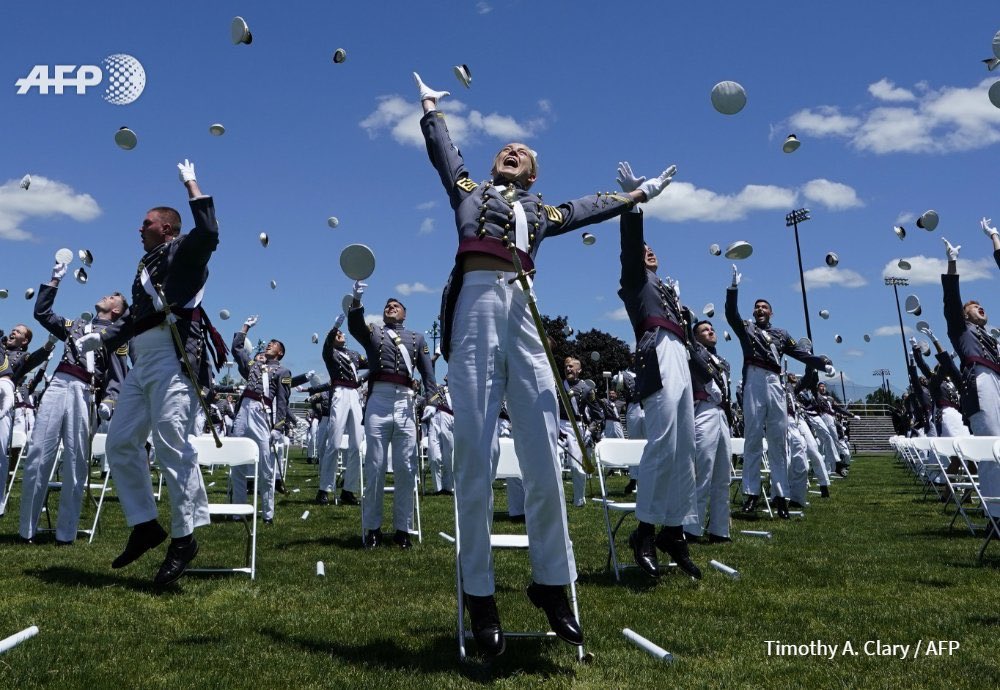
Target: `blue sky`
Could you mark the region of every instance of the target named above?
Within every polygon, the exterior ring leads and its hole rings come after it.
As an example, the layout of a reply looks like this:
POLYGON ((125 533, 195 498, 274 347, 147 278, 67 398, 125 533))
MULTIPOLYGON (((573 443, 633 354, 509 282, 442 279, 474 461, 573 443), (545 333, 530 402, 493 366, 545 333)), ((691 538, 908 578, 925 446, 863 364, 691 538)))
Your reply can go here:
MULTIPOLYGON (((0 11, 0 131, 5 132, 0 176, 0 248, 5 259, 0 285, 11 293, 0 305, 2 327, 32 320, 24 289, 47 280, 56 248, 90 249, 96 257, 87 286, 65 281, 56 309, 74 316, 110 290, 128 290, 141 250, 137 227, 149 206, 177 205, 191 224, 174 164, 187 157, 194 161, 203 190, 215 197, 222 235, 204 304, 214 316, 224 307, 234 315, 221 329, 228 339, 246 313, 262 314, 254 336, 285 340, 292 371, 323 368, 310 334, 329 329, 351 284, 336 261, 343 246, 357 241, 371 246, 379 261, 366 298, 376 312, 390 294, 403 298, 411 329, 430 329, 457 245, 452 214, 419 138, 414 69, 433 87, 453 92, 442 104, 475 179, 484 179, 497 148, 515 138, 540 152, 537 190, 551 203, 613 188, 617 162, 627 159, 639 174, 652 175, 675 162, 676 182, 647 209, 647 239, 660 256, 661 272, 681 280, 683 300, 697 309, 714 301, 719 329, 731 262, 709 255, 708 245, 749 240, 755 253, 741 264, 744 314, 758 295, 773 302, 776 322, 798 336, 805 334, 792 233, 783 226, 787 211, 808 206, 814 219, 799 227, 817 351, 829 353, 849 381, 873 385, 872 369, 887 367, 897 387, 904 375, 895 306, 883 276, 901 257, 912 261, 909 289, 925 303, 924 316, 943 338, 939 279, 944 257, 942 235, 962 246, 963 296, 981 298, 989 314, 1000 307, 989 243, 977 226, 980 216, 1000 216, 995 187, 1000 115, 985 93, 1000 76, 984 67, 1000 17, 987 3, 837 3, 835 7, 786 2, 697 5, 645 3, 613 9, 604 2, 484 2, 366 3, 5 3, 0 11), (18 95, 14 83, 38 64, 96 64, 114 52, 134 55, 146 69, 147 84, 139 100, 121 107, 102 100, 103 84, 84 94, 18 95), (721 80, 738 80, 748 91, 748 106, 736 116, 720 115, 710 105, 711 86, 721 80), (244 15, 255 38, 250 46, 231 44, 229 20, 244 15), (140 138, 136 149, 123 152, 112 143, 119 126, 129 126, 140 138), (942 223, 930 234, 912 222, 928 208, 938 210, 942 223), (465 90, 451 72, 459 62, 470 66, 473 88, 465 90), (780 144, 791 131, 804 143, 795 154, 782 154, 780 144), (836 271, 823 268, 829 250, 841 257, 836 271), (26 172, 36 180, 27 193, 17 187, 26 172), (348 51, 345 64, 331 62, 336 48, 348 51), (908 229, 903 243, 891 231, 898 222, 908 229), (227 128, 222 138, 207 131, 217 121, 227 128), (271 236, 267 250, 256 241, 260 231, 271 236), (325 224, 331 214, 342 221, 334 231, 325 224)), ((567 315, 578 330, 597 328, 632 341, 618 298, 617 222, 596 228, 597 244, 586 248, 577 235, 549 239, 540 250, 536 290, 543 313, 567 315)), ((741 360, 735 342, 720 348, 733 363, 741 360)))

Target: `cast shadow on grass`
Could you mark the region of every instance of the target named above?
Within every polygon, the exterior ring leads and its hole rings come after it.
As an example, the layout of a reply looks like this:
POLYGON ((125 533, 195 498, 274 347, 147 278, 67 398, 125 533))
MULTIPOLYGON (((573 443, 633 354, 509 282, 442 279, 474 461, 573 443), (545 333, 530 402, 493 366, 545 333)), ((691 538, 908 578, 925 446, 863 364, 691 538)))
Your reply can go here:
POLYGON ((99 573, 66 566, 51 566, 46 568, 25 570, 24 575, 35 578, 47 584, 53 584, 71 587, 84 586, 95 589, 103 589, 111 586, 115 586, 141 593, 159 596, 180 594, 184 592, 179 586, 160 587, 154 586, 150 579, 142 580, 132 577, 124 577, 108 573, 99 573))
POLYGON ((309 546, 332 547, 342 548, 357 551, 362 551, 362 541, 359 534, 354 534, 350 536, 319 536, 309 539, 299 539, 286 541, 275 545, 275 549, 282 550, 298 546, 309 546))
MULTIPOLYGON (((574 670, 557 666, 548 659, 531 652, 523 653, 530 647, 518 645, 519 649, 512 653, 510 641, 506 654, 495 661, 478 661, 471 655, 464 664, 458 661, 455 635, 426 635, 422 638, 425 643, 420 649, 407 649, 390 639, 357 644, 299 636, 290 636, 272 628, 261 629, 261 634, 271 638, 273 642, 296 648, 307 653, 329 656, 336 662, 346 662, 352 665, 372 669, 415 671, 426 673, 458 673, 468 680, 483 684, 514 675, 533 674, 543 677, 557 675, 574 676, 574 670)), ((475 644, 470 641, 471 649, 475 644)), ((534 646, 530 649, 542 649, 534 646)))
POLYGON ((605 569, 581 571, 578 572, 578 583, 610 589, 617 589, 624 588, 636 593, 645 592, 656 589, 659 581, 650 577, 635 567, 624 568, 620 561, 621 577, 621 582, 615 580, 613 572, 605 569))

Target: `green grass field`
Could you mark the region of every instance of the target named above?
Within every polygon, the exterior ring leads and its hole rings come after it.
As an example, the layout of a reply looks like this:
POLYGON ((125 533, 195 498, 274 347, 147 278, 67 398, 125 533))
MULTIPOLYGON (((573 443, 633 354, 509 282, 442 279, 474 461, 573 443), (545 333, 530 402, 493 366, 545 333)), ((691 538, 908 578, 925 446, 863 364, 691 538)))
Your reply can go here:
MULTIPOLYGON (((360 549, 358 508, 313 505, 317 470, 294 455, 287 486, 301 490, 280 498, 275 525, 260 530, 257 581, 244 576, 187 576, 163 593, 148 584, 163 557, 163 546, 121 572, 108 567, 128 534, 118 502, 109 503, 96 541, 57 549, 46 534, 38 547, 16 543, 19 486, 0 525, 0 638, 36 624, 41 634, 0 656, 0 687, 135 688, 464 687, 482 685, 505 687, 995 687, 1000 685, 998 570, 1000 548, 992 546, 983 565, 974 561, 980 540, 948 526, 939 503, 921 500, 921 488, 889 457, 857 457, 849 479, 836 481, 830 501, 815 496, 804 520, 734 520, 735 544, 692 547, 694 559, 706 573, 700 584, 672 572, 655 583, 633 570, 617 585, 605 570, 606 537, 600 508, 568 509, 579 569, 581 617, 593 663, 577 665, 571 646, 551 640, 509 640, 507 653, 490 664, 475 656, 463 665, 457 661, 453 547, 436 535, 452 531, 452 504, 445 496, 423 500, 424 541, 408 553, 387 547, 370 553, 360 549), (830 658, 768 655, 767 640, 791 644, 851 642, 856 653, 830 658), (623 639, 621 628, 629 626, 674 654, 673 664, 660 663, 623 639), (865 653, 868 641, 911 646, 907 659, 865 653), (954 640, 961 646, 950 655, 925 656, 929 641, 954 640), (731 580, 708 566, 713 557, 741 571, 741 580, 731 580), (772 540, 742 536, 739 529, 772 530, 772 540), (325 561, 326 577, 315 576, 316 561, 325 561), (922 655, 910 659, 919 640, 922 655)), ((525 554, 506 552, 497 554, 498 604, 507 630, 539 629, 545 616, 528 602, 523 591, 531 578, 525 554)), ((197 531, 201 549, 195 565, 228 564, 240 559, 243 535, 239 524, 219 524, 197 531)), ((515 531, 516 526, 497 516, 497 531, 515 531)), ((221 492, 226 480, 217 472, 210 492, 221 492)), ((496 508, 504 509, 504 495, 498 484, 496 508)), ((612 489, 619 492, 625 481, 616 477, 612 489)))

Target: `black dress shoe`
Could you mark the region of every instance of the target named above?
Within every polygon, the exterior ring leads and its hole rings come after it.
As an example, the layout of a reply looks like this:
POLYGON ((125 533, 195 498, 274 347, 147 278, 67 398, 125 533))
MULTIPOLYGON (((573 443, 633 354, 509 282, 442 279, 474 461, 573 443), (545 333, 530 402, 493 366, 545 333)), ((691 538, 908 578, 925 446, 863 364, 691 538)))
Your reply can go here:
POLYGON ((157 586, 165 586, 174 582, 179 579, 197 554, 199 548, 196 540, 192 537, 189 541, 184 542, 172 541, 167 550, 166 557, 152 583, 157 586))
POLYGON ((772 498, 772 506, 777 515, 781 519, 788 520, 790 517, 786 497, 779 497, 772 498))
POLYGON ((323 490, 319 490, 316 495, 315 502, 318 505, 328 505, 330 502, 328 492, 323 490))
POLYGON ((57 539, 54 544, 58 547, 66 547, 74 545, 74 541, 66 541, 57 539))
POLYGON ((654 535, 640 536, 638 530, 634 530, 629 537, 628 543, 632 550, 635 561, 638 567, 645 573, 651 577, 656 578, 660 576, 658 565, 658 560, 654 544, 654 535))
POLYGON ((403 550, 407 550, 412 548, 412 543, 408 532, 401 530, 396 530, 396 531, 392 539, 393 543, 403 550))
POLYGON ((505 651, 505 639, 498 613, 494 596, 476 596, 464 594, 466 608, 469 613, 473 635, 480 650, 489 657, 497 657, 505 651))
POLYGON ((285 495, 288 493, 283 479, 280 476, 275 479, 275 488, 277 492, 283 494, 281 495, 285 495))
POLYGON ((746 499, 742 506, 742 512, 747 513, 752 513, 756 512, 759 499, 759 496, 755 495, 747 495, 746 499))
POLYGON ((655 542, 655 546, 669 555, 672 561, 676 563, 677 567, 694 579, 702 579, 702 574, 699 567, 690 559, 688 543, 682 539, 671 539, 664 528, 660 532, 657 536, 655 542))
POLYGON ((454 496, 454 490, 444 489, 440 492, 443 495, 450 496, 454 496))
POLYGON ((355 497, 354 493, 346 490, 342 490, 340 494, 340 503, 344 505, 350 505, 354 506, 359 505, 359 500, 355 497))
POLYGON ((688 544, 705 544, 705 539, 702 535, 697 535, 684 531, 684 537, 688 544))
POLYGON ((135 561, 149 550, 158 546, 167 538, 168 534, 156 521, 152 520, 148 522, 139 524, 133 527, 123 551, 112 563, 112 569, 118 569, 124 567, 135 561))
POLYGON ((830 498, 830 495, 829 486, 820 486, 820 493, 822 498, 830 498))
POLYGON ((792 500, 787 502, 788 508, 799 510, 803 510, 805 507, 804 505, 797 501, 792 500))
POLYGON ((380 528, 373 530, 368 530, 365 534, 363 544, 366 549, 372 549, 377 548, 382 545, 383 539, 383 534, 380 528))
POLYGON ((730 543, 732 542, 732 538, 718 535, 709 532, 708 537, 708 544, 730 543))
POLYGON ((34 538, 26 538, 20 535, 18 540, 20 544, 27 545, 38 545, 34 538))
POLYGON ((623 491, 623 495, 628 496, 634 493, 636 489, 637 485, 637 481, 634 479, 630 479, 623 491))
POLYGON ((583 639, 582 630, 572 611, 563 585, 542 585, 532 582, 527 589, 527 596, 532 603, 545 612, 551 629, 563 640, 572 645, 583 645, 583 639))
POLYGON ((265 525, 273 525, 274 521, 274 520, 273 516, 272 518, 264 518, 263 522, 264 522, 265 525))

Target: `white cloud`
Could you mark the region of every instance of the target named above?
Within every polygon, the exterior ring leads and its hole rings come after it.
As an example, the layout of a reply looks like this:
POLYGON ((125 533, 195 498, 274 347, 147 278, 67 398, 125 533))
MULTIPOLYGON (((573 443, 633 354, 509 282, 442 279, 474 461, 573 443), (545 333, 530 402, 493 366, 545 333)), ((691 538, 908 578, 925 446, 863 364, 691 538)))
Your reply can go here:
POLYGON ((809 181, 802 187, 802 196, 811 202, 823 204, 830 211, 844 210, 864 206, 863 202, 859 199, 855 190, 850 186, 820 178, 809 181))
POLYGON ((875 105, 859 107, 857 116, 843 115, 837 106, 825 106, 802 110, 789 117, 788 124, 806 136, 824 137, 833 136, 844 138, 854 149, 879 154, 907 152, 912 153, 941 153, 979 149, 1000 142, 1000 110, 990 104, 987 92, 994 79, 989 77, 973 87, 946 86, 935 89, 921 82, 914 86, 920 92, 919 99, 909 90, 898 87, 884 79, 869 86, 869 93, 881 102, 894 102, 894 106, 875 105))
POLYGON ((33 240, 33 235, 21 226, 24 222, 36 217, 48 217, 63 215, 79 222, 91 221, 101 214, 101 210, 96 201, 88 194, 78 193, 66 184, 38 175, 32 175, 32 181, 29 190, 20 189, 20 179, 7 181, 0 188, 0 239, 17 240, 33 240))
POLYGON ((418 230, 418 235, 425 235, 429 234, 434 231, 435 227, 435 223, 434 219, 430 217, 426 217, 422 221, 418 230))
POLYGON ((619 321, 627 321, 629 318, 625 307, 624 306, 615 310, 604 313, 605 318, 612 320, 619 321))
POLYGON ((420 282, 409 283, 402 283, 395 285, 395 291, 404 296, 408 296, 412 294, 425 293, 434 293, 435 290, 420 282))
POLYGON ((382 313, 366 313, 365 318, 365 323, 370 324, 368 325, 375 324, 380 325, 384 323, 384 319, 382 313))
MULTIPOLYGON (((873 331, 872 335, 879 337, 893 336, 898 337, 900 334, 899 325, 891 325, 889 326, 885 326, 879 327, 873 331)), ((913 335, 917 332, 913 328, 904 325, 904 331, 905 335, 913 335)))
POLYGON ((416 206, 416 209, 421 210, 429 210, 437 206, 437 201, 429 201, 421 203, 416 206))
MULTIPOLYGON (((461 146, 481 136, 508 141, 529 139, 545 127, 545 119, 537 118, 522 122, 511 116, 495 113, 485 114, 475 110, 467 111, 467 106, 459 100, 441 101, 439 108, 448 115, 448 129, 455 142, 461 146)), ((394 140, 401 144, 424 147, 424 139, 418 123, 423 114, 420 104, 397 95, 377 97, 377 108, 358 124, 374 139, 383 131, 388 131, 394 140)))
POLYGON ((480 1, 476 3, 476 8, 477 12, 481 15, 490 13, 493 8, 489 3, 484 0, 480 0, 480 1))
POLYGON ((900 212, 897 216, 894 222, 894 225, 905 225, 911 223, 918 217, 916 213, 910 212, 900 212))
MULTIPOLYGON (((826 266, 821 266, 804 271, 804 277, 807 290, 812 290, 829 287, 852 288, 858 288, 867 284, 867 280, 860 274, 852 270, 826 266)), ((796 291, 801 292, 801 286, 798 282, 793 286, 796 291)))
MULTIPOLYGON (((669 222, 699 221, 704 222, 725 222, 745 219, 751 212, 785 210, 795 206, 799 197, 799 190, 779 186, 749 184, 735 194, 725 194, 697 187, 693 183, 680 181, 670 184, 661 195, 645 206, 645 211, 654 217, 669 222)), ((825 207, 832 212, 863 205, 853 188, 847 185, 823 179, 815 179, 804 184, 801 191, 806 198, 825 207)))
POLYGON ((916 98, 912 91, 900 87, 896 87, 894 83, 886 78, 884 78, 868 86, 868 90, 871 95, 879 100, 895 102, 904 102, 916 100, 916 98))
MULTIPOLYGON (((853 348, 844 351, 843 355, 848 357, 852 357, 856 358, 863 357, 865 353, 861 350, 853 348)), ((848 378, 845 374, 845 379, 848 378)))
POLYGON ((537 103, 539 110, 543 113, 548 114, 552 112, 552 107, 551 102, 547 99, 540 99, 537 103))
MULTIPOLYGON (((920 255, 903 258, 911 264, 911 270, 907 271, 901 270, 897 264, 898 260, 890 260, 882 270, 882 278, 893 277, 901 277, 907 279, 911 286, 928 285, 941 285, 941 275, 947 272, 947 260, 943 258, 936 258, 920 255)), ((987 258, 967 261, 960 258, 958 266, 961 283, 965 283, 977 280, 991 279, 996 269, 994 261, 987 258)))

